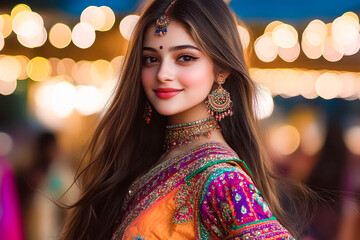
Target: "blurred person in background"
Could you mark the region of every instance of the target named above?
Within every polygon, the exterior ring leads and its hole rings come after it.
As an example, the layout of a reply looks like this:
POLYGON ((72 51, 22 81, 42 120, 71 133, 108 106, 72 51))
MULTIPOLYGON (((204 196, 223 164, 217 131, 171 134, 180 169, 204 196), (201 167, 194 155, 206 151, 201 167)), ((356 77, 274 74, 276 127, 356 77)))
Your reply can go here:
POLYGON ((16 181, 11 167, 8 161, 5 157, 0 155, 0 239, 5 240, 22 240, 24 239, 21 215, 20 204, 18 196, 16 181))
MULTIPOLYGON (((50 198, 55 200, 59 199, 66 190, 71 184, 74 178, 73 172, 69 166, 67 159, 62 156, 57 143, 56 136, 50 132, 44 132, 39 134, 35 142, 35 151, 32 164, 27 168, 25 172, 21 174, 21 185, 22 201, 26 234, 26 239, 31 240, 41 240, 54 239, 58 235, 59 229, 63 223, 64 217, 64 211, 48 199, 50 198)), ((66 203, 71 202, 71 198, 76 198, 76 191, 74 188, 72 193, 65 195, 67 196, 61 200, 66 203)))

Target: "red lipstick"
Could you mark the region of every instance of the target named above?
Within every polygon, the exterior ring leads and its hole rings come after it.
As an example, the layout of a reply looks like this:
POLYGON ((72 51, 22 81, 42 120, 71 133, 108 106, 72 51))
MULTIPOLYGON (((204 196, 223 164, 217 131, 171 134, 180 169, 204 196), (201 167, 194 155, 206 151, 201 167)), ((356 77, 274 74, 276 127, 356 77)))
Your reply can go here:
POLYGON ((175 96, 182 91, 182 89, 168 88, 158 88, 154 90, 155 93, 157 97, 161 98, 162 99, 167 99, 172 97, 175 96))

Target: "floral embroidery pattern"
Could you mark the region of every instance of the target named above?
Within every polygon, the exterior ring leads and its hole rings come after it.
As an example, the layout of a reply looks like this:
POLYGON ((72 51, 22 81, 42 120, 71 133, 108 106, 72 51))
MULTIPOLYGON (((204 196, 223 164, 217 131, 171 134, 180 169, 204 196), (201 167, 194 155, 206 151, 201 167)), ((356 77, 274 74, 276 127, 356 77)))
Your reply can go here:
MULTIPOLYGON (((230 161, 241 161, 232 150, 218 143, 209 143, 196 147, 192 150, 174 157, 155 167, 138 179, 131 185, 123 207, 124 216, 120 219, 121 223, 113 235, 112 240, 121 239, 126 227, 144 211, 173 191, 177 190, 174 197, 176 208, 171 219, 174 224, 184 224, 194 219, 196 239, 209 240, 211 235, 218 238, 235 239, 276 239, 293 240, 290 234, 272 215, 268 206, 255 186, 251 178, 243 169, 229 164, 230 161)), ((138 235, 131 240, 145 239, 138 235)))
POLYGON ((112 240, 121 239, 125 229, 140 213, 149 207, 154 203, 160 200, 168 193, 185 183, 185 178, 203 166, 214 161, 225 160, 239 157, 230 149, 218 143, 208 143, 196 147, 190 151, 186 152, 166 161, 152 169, 133 183, 130 187, 128 195, 125 198, 123 209, 124 213, 125 213, 120 221, 121 223, 113 235, 112 240))

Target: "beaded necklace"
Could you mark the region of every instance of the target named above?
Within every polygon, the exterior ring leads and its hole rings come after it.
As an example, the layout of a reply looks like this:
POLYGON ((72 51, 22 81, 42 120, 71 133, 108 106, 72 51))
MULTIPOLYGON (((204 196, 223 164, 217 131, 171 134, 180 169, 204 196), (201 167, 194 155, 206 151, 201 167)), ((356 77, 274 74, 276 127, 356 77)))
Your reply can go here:
POLYGON ((178 146, 182 147, 187 144, 191 143, 193 139, 198 139, 202 136, 210 137, 211 133, 215 130, 221 128, 212 116, 205 119, 200 120, 188 123, 181 124, 175 125, 170 125, 166 126, 166 134, 165 138, 164 149, 168 152, 173 148, 178 146))

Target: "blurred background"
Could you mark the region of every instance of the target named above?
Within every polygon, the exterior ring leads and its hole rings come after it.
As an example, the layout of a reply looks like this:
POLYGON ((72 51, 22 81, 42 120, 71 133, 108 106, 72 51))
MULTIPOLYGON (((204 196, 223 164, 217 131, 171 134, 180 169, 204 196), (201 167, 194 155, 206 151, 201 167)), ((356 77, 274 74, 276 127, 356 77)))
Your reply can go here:
MULTIPOLYGON (((71 184, 82 152, 103 111, 117 81, 121 65, 132 29, 138 18, 135 13, 140 0, 96 0, 31 1, 1 0, 0 5, 0 216, 0 239, 55 239, 64 218, 64 212, 42 194, 69 204, 77 198, 78 191, 74 186, 67 195, 61 196, 71 184)), ((360 39, 359 28, 360 4, 359 0, 277 1, 252 1, 226 0, 242 21, 238 28, 253 79, 258 85, 258 100, 255 104, 257 117, 261 120, 261 128, 270 157, 281 174, 288 178, 300 180, 318 192, 324 200, 314 213, 315 218, 308 231, 304 233, 303 239, 312 240, 329 239, 346 240, 360 239, 360 39)))

